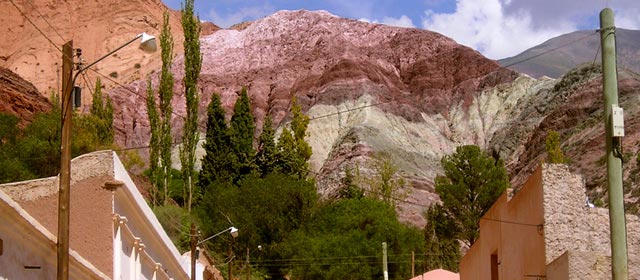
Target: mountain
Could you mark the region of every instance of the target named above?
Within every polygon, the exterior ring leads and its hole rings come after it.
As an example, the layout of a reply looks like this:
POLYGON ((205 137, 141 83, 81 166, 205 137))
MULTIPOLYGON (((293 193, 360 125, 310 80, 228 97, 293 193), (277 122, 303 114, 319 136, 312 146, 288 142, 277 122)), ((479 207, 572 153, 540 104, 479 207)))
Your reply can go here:
MULTIPOLYGON (((82 49, 82 58, 87 63, 93 62, 98 58, 143 32, 158 36, 162 25, 162 14, 168 8, 159 0, 144 0, 128 1, 108 0, 94 1, 72 0, 14 0, 0 2, 0 8, 3 12, 0 18, 0 35, 4 39, 0 41, 0 65, 29 80, 43 94, 48 98, 52 91, 60 92, 62 55, 59 50, 66 41, 73 40, 73 47, 82 49), (50 42, 42 34, 49 38, 50 42)), ((116 54, 102 61, 93 68, 102 74, 121 83, 127 83, 146 76, 161 65, 160 56, 142 53, 134 45, 121 50, 116 54)), ((175 52, 182 52, 182 29, 180 25, 180 12, 171 10, 170 22, 175 41, 175 52)), ((88 71, 88 77, 79 77, 77 84, 82 85, 87 93, 95 86, 96 73, 88 71), (85 84, 85 79, 91 84, 88 89, 85 84)), ((207 22, 203 28, 209 34, 218 28, 207 22)), ((115 85, 106 78, 101 77, 107 89, 115 85)), ((83 104, 90 104, 90 95, 85 93, 83 104)))
MULTIPOLYGON (((592 30, 587 30, 583 31, 578 31, 558 36, 548 40, 540 45, 530 48, 515 56, 499 60, 500 65, 507 67, 517 72, 524 73, 537 78, 542 76, 546 76, 554 78, 559 78, 573 68, 581 64, 595 62, 599 64, 601 60, 600 53, 600 37, 599 33, 592 30)), ((616 44, 619 68, 625 68, 640 73, 640 30, 631 30, 616 28, 616 44)))
POLYGON ((18 117, 21 121, 20 126, 32 121, 37 113, 50 111, 52 107, 51 103, 44 97, 40 93, 32 84, 8 69, 0 66, 0 113, 10 114, 18 117))
MULTIPOLYGON (((217 31, 201 37, 203 64, 199 85, 201 90, 200 133, 204 132, 207 106, 214 92, 221 95, 224 108, 230 116, 240 87, 247 86, 258 128, 266 114, 272 115, 279 129, 287 125, 291 117, 288 113, 292 96, 296 96, 303 109, 311 118, 307 139, 314 151, 310 163, 320 192, 327 197, 335 196, 346 167, 360 165, 362 174, 370 174, 373 170, 365 164, 376 152, 387 152, 410 186, 411 192, 405 202, 399 204, 401 219, 420 225, 424 225, 423 210, 438 199, 433 188, 433 179, 442 172, 439 160, 460 145, 475 144, 505 161, 514 188, 520 186, 538 164, 545 159, 544 142, 548 130, 560 131, 562 146, 572 171, 586 175, 590 199, 605 201, 606 193, 603 168, 604 142, 602 116, 601 76, 596 66, 576 68, 557 79, 532 77, 502 67, 496 62, 439 34, 425 30, 393 27, 340 18, 323 11, 281 11, 257 21, 243 24, 241 28, 217 31)), ((116 139, 118 145, 131 148, 148 146, 150 132, 146 111, 146 79, 122 75, 124 79, 134 81, 106 92, 114 100, 116 139)), ((640 150, 639 101, 640 77, 633 72, 620 71, 620 103, 625 110, 626 135, 624 142, 626 204, 633 213, 640 204, 638 154, 640 150)), ((185 105, 182 83, 184 63, 182 54, 177 48, 172 70, 175 74, 173 132, 176 141, 180 138, 185 105)), ((158 72, 151 62, 148 67, 152 82, 157 85, 158 72)), ((120 59, 133 62, 132 53, 125 53, 120 59)), ((23 75, 28 80, 39 78, 33 72, 23 75)), ((152 62, 159 60, 159 53, 145 59, 152 62)), ((173 28, 176 41, 183 35, 173 28)), ((147 149, 136 149, 143 155, 147 149)))
MULTIPOLYGON (((200 107, 201 130, 204 126, 206 107, 213 92, 220 93, 224 107, 230 114, 240 86, 248 86, 254 114, 260 127, 265 114, 270 114, 281 128, 287 121, 291 97, 295 95, 311 119, 308 141, 314 147, 311 162, 312 171, 317 174, 320 191, 328 196, 332 194, 345 167, 361 164, 378 150, 393 154, 394 163, 400 166, 414 188, 409 200, 425 205, 437 199, 433 191, 432 180, 440 170, 439 161, 442 156, 451 153, 460 143, 477 142, 484 146, 489 140, 484 132, 473 135, 458 133, 450 124, 467 118, 464 114, 482 91, 503 84, 511 83, 517 76, 515 72, 500 68, 496 62, 439 34, 424 30, 393 27, 340 18, 326 12, 282 11, 252 23, 242 30, 221 30, 202 38, 203 65, 199 83, 202 95, 200 107)), ((120 145, 131 147, 148 145, 149 130, 145 107, 146 81, 137 81, 125 88, 115 89, 109 93, 115 103, 117 138, 120 145)), ((174 135, 179 136, 185 109, 182 82, 183 57, 179 54, 173 65, 176 80, 174 102, 174 135)), ((423 222, 421 206, 407 204, 406 219, 423 222)), ((157 84, 157 75, 152 80, 157 84)))

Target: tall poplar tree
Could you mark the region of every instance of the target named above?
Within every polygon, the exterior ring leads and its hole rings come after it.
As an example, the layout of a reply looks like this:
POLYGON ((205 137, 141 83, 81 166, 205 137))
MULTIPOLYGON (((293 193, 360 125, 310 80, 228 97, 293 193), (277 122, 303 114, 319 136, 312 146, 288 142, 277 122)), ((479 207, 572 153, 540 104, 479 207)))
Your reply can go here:
POLYGON ((98 77, 96 81, 95 89, 92 93, 92 105, 90 111, 91 115, 95 117, 95 123, 96 131, 100 145, 108 146, 112 144, 114 139, 113 120, 113 107, 112 102, 109 96, 106 96, 106 100, 103 102, 102 87, 101 81, 98 77))
POLYGON ((161 53, 162 64, 159 89, 159 107, 156 106, 153 90, 150 81, 148 90, 147 105, 148 115, 150 122, 152 134, 150 145, 151 174, 156 186, 160 185, 163 190, 163 204, 166 205, 169 197, 168 186, 171 180, 171 149, 172 145, 171 126, 171 121, 172 109, 171 100, 173 96, 173 91, 174 79, 171 70, 171 65, 173 57, 173 40, 169 23, 169 14, 166 10, 163 15, 163 25, 160 37, 161 53), (153 135, 155 130, 156 136, 153 135))
POLYGON ((237 173, 237 177, 234 179, 238 179, 244 175, 251 173, 254 169, 255 164, 254 160, 255 156, 255 150, 253 146, 253 142, 255 129, 254 117, 251 111, 249 98, 248 97, 246 88, 243 87, 240 93, 240 97, 236 101, 234 108, 234 112, 230 124, 230 136, 231 146, 233 150, 234 159, 233 166, 237 173))
POLYGON ((200 74, 202 59, 199 40, 200 32, 200 22, 198 17, 194 16, 194 0, 185 0, 185 4, 182 10, 182 26, 184 34, 184 57, 185 75, 183 80, 186 102, 186 117, 183 130, 182 146, 180 150, 180 157, 182 170, 184 200, 190 213, 193 199, 194 190, 195 162, 195 152, 199 138, 197 133, 198 123, 198 113, 199 99, 197 85, 197 80, 200 74))

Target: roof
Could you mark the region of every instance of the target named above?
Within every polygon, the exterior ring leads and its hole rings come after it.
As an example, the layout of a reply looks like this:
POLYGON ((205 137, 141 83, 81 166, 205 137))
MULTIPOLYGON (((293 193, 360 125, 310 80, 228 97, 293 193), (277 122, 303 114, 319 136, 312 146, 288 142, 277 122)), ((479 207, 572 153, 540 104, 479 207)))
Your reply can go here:
POLYGON ((437 269, 425 273, 421 275, 420 275, 410 279, 413 280, 459 280, 460 278, 459 274, 447 270, 441 269, 437 269))

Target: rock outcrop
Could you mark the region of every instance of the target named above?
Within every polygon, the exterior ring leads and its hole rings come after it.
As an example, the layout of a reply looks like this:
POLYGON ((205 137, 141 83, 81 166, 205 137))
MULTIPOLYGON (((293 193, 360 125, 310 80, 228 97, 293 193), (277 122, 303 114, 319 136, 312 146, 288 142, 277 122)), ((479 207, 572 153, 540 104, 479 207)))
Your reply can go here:
POLYGON ((52 106, 47 99, 43 97, 33 85, 8 69, 0 66, 0 113, 10 114, 18 117, 21 121, 20 125, 23 126, 32 121, 37 113, 50 111, 52 106))
MULTIPOLYGON (((33 83, 38 90, 47 97, 52 91, 60 92, 62 55, 59 50, 65 42, 72 40, 74 48, 82 48, 82 57, 85 62, 90 63, 143 32, 158 36, 162 27, 162 15, 168 8, 159 0, 120 1, 114 0, 89 1, 75 0, 16 0, 0 2, 1 15, 0 20, 0 66, 7 68, 33 83)), ((145 54, 132 45, 121 50, 112 56, 102 61, 93 68, 106 78, 92 71, 87 72, 88 78, 80 77, 77 84, 84 87, 84 92, 90 92, 95 85, 95 77, 100 77, 107 89, 116 85, 107 79, 113 79, 122 84, 146 77, 161 65, 160 56, 156 54, 145 54)), ((183 38, 179 11, 171 11, 170 23, 175 42, 175 52, 181 52, 183 38)), ((219 28, 210 23, 205 23, 202 34, 210 34, 219 28)), ((84 94, 83 104, 91 104, 90 94, 84 94)))

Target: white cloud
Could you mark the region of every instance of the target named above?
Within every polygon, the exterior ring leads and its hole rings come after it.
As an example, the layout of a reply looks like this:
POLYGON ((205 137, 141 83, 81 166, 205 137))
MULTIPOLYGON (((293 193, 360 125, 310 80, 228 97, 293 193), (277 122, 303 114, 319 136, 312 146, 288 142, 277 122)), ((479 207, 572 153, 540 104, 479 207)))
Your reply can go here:
POLYGON ((404 15, 402 15, 402 16, 398 18, 388 17, 384 17, 382 21, 382 23, 387 25, 401 27, 413 28, 417 27, 413 24, 413 22, 408 16, 404 15))
POLYGON ((211 21, 215 24, 226 29, 232 25, 246 21, 255 20, 266 16, 270 14, 274 13, 275 9, 270 5, 266 4, 262 6, 244 7, 234 12, 227 14, 221 14, 213 8, 209 12, 209 16, 212 20, 211 21))
POLYGON ((640 13, 640 9, 635 8, 635 9, 618 10, 615 15, 615 25, 620 28, 629 29, 640 30, 640 17, 638 16, 640 13))
POLYGON ((567 21, 563 21, 551 28, 534 28, 530 14, 523 9, 509 15, 505 14, 502 3, 498 0, 487 0, 483 1, 471 0, 458 0, 456 4, 456 11, 451 14, 439 14, 430 10, 426 11, 422 22, 423 28, 441 33, 452 38, 458 42, 473 48, 492 59, 499 59, 515 55, 552 37, 576 30, 576 25, 567 21))
POLYGON ((381 21, 377 20, 371 20, 367 18, 360 18, 359 21, 361 21, 369 23, 379 23, 391 26, 402 27, 411 28, 415 28, 416 26, 414 25, 412 20, 407 16, 406 15, 402 15, 402 16, 398 18, 388 17, 385 16, 381 21))

